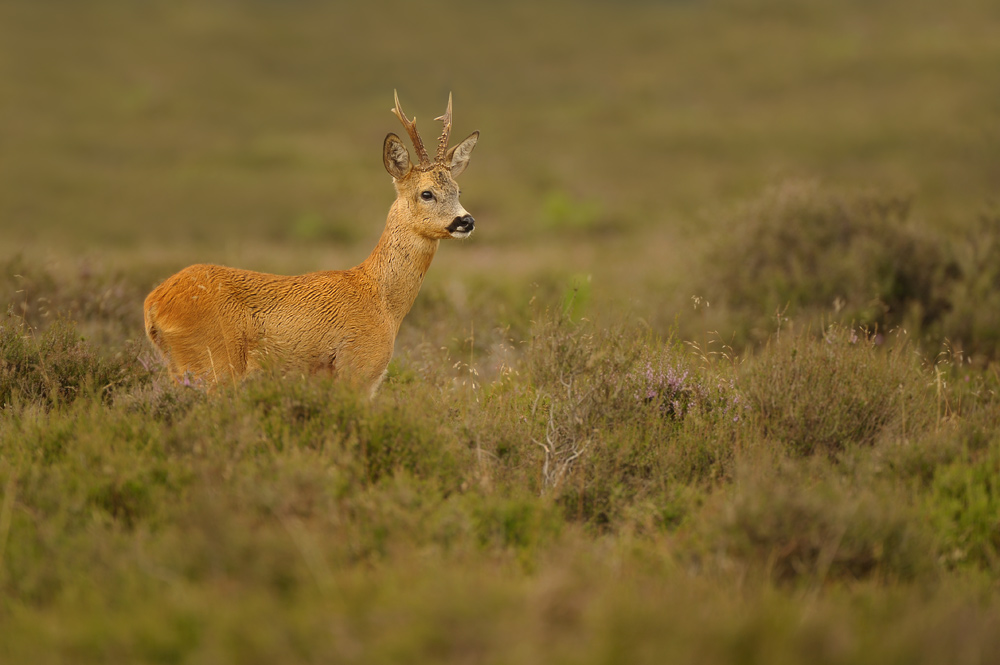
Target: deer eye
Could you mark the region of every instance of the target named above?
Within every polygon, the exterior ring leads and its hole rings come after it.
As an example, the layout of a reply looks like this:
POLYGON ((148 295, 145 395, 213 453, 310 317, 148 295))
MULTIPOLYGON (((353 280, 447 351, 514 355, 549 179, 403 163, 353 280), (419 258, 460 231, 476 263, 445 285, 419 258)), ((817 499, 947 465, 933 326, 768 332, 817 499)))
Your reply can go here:
POLYGON ((424 190, 421 194, 421 198, 426 201, 430 201, 434 199, 434 194, 429 190, 424 190))

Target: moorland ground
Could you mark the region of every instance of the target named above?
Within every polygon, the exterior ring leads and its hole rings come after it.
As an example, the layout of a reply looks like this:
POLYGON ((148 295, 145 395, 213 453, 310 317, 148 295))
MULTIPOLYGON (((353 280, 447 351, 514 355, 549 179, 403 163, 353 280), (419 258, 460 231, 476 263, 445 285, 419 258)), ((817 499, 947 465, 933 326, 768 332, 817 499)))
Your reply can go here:
POLYGON ((982 0, 864 4, 772 2, 509 3, 501 10, 462 5, 347 7, 318 2, 13 2, 0 4, 0 497, 0 659, 4 662, 663 662, 994 662, 1000 655, 1000 409, 1000 213, 997 209, 1000 9, 982 0), (186 264, 203 261, 282 273, 346 267, 363 260, 380 233, 393 194, 380 155, 394 87, 426 128, 454 91, 456 134, 483 134, 462 184, 464 205, 478 220, 471 240, 443 244, 399 337, 389 379, 372 403, 323 378, 261 375, 211 394, 169 383, 142 335, 141 300, 156 283, 186 264))

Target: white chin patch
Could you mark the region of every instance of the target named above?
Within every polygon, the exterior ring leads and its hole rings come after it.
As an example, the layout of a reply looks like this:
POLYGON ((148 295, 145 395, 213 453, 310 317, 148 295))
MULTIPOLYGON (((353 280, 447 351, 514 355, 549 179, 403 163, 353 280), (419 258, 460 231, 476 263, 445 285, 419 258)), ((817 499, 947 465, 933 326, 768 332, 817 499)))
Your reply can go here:
POLYGON ((462 239, 466 238, 471 235, 472 231, 471 229, 466 231, 454 231, 450 232, 451 238, 462 239))

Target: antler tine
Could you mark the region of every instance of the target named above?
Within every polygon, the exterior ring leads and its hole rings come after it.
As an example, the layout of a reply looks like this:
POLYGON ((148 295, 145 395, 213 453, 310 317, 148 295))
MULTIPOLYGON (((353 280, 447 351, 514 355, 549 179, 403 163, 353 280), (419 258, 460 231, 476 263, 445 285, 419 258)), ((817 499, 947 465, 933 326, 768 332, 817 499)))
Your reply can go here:
POLYGON ((452 95, 450 91, 447 108, 445 114, 435 119, 443 122, 443 132, 438 142, 438 147, 436 157, 437 163, 444 163, 445 160, 452 127, 452 95))
POLYGON ((395 108, 391 110, 399 119, 410 137, 419 158, 421 167, 425 167, 430 165, 430 159, 416 128, 416 117, 412 121, 407 119, 401 108, 397 93, 394 89, 395 108))

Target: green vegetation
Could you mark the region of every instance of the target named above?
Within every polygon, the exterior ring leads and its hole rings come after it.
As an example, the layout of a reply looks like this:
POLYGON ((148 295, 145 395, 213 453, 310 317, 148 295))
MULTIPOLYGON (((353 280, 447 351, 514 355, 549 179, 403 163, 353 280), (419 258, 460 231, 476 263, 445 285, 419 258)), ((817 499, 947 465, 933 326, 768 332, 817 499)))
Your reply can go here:
POLYGON ((1000 223, 996 199, 1000 9, 986 1, 848 3, 512 3, 499 10, 466 5, 349 7, 312 2, 13 2, 0 5, 0 103, 4 111, 0 190, 0 662, 713 663, 981 663, 1000 659, 1000 223), (261 374, 211 393, 169 382, 142 333, 142 300, 153 285, 187 263, 209 261, 285 273, 350 266, 364 257, 380 233, 392 193, 378 157, 394 87, 425 126, 454 89, 457 135, 479 128, 484 138, 461 185, 478 229, 471 241, 444 243, 399 337, 389 379, 372 402, 325 378, 261 374))

